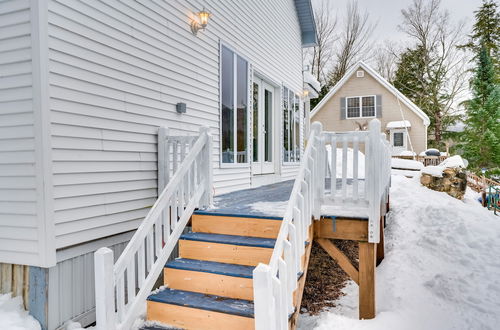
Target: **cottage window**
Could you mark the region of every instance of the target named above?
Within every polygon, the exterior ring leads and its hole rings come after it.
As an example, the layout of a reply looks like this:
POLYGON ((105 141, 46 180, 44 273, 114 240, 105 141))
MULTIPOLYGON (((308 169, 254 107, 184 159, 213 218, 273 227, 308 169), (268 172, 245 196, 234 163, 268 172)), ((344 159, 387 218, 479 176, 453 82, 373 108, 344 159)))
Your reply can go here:
POLYGON ((221 152, 222 163, 248 163, 248 154, 247 139, 248 129, 247 125, 248 119, 248 65, 247 61, 223 45, 221 48, 221 152))
POLYGON ((393 135, 393 146, 396 147, 404 147, 404 133, 402 132, 394 132, 393 135))
POLYGON ((375 96, 363 96, 359 97, 350 97, 346 98, 346 117, 349 118, 374 117, 375 117, 376 113, 375 106, 375 96))
POLYGON ((283 162, 300 162, 300 121, 301 117, 300 112, 300 97, 288 88, 284 87, 283 90, 283 162))

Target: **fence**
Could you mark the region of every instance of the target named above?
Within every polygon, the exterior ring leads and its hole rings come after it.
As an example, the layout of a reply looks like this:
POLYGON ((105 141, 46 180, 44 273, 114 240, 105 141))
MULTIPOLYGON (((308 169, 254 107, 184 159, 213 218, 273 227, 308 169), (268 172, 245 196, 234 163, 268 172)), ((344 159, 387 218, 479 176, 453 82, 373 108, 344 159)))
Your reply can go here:
POLYGON ((415 160, 420 162, 424 164, 424 166, 436 166, 440 164, 443 161, 449 157, 447 156, 392 156, 392 158, 404 159, 411 160, 415 160))

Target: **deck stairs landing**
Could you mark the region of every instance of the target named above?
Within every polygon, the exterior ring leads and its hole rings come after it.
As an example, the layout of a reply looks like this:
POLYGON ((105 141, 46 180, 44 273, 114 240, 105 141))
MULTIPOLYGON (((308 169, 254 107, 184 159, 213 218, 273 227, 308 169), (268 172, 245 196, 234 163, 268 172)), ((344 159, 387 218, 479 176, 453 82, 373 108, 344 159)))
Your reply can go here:
POLYGON ((164 284, 167 288, 149 296, 147 303, 147 321, 154 321, 180 328, 195 329, 254 329, 253 283, 252 278, 253 269, 260 263, 269 263, 281 223, 282 218, 250 215, 236 215, 198 211, 192 215, 192 231, 182 235, 179 241, 179 258, 167 263, 164 269, 164 284))

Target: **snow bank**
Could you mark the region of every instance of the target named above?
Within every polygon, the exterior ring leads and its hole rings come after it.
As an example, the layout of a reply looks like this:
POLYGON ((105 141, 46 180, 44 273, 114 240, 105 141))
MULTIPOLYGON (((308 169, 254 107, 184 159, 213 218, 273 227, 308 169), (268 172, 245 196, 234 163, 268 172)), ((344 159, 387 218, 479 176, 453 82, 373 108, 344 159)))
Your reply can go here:
POLYGON ((423 173, 431 175, 435 177, 442 177, 443 175, 442 176, 444 168, 445 167, 437 166, 426 166, 420 171, 423 173))
POLYGON ((338 307, 317 317, 301 316, 298 329, 374 330, 391 329, 418 330, 425 329, 497 329, 500 322, 500 221, 493 213, 481 207, 468 190, 463 202, 445 194, 426 189, 416 180, 393 175, 391 191, 391 212, 388 217, 388 225, 386 229, 386 258, 377 269, 376 283, 377 301, 377 317, 372 320, 358 321, 358 287, 352 283, 344 290, 348 294, 340 299, 338 307))
POLYGON ((455 155, 446 159, 438 165, 445 168, 459 167, 464 168, 468 167, 467 166, 466 161, 460 156, 459 155, 455 155))
POLYGON ((420 170, 425 167, 424 166, 421 162, 412 160, 403 159, 395 158, 391 158, 391 168, 405 169, 416 170, 420 170))
MULTIPOLYGON (((349 148, 347 150, 347 178, 353 178, 353 161, 354 153, 353 149, 349 148)), ((342 178, 342 162, 343 152, 342 148, 337 148, 336 163, 336 178, 342 178)), ((358 151, 358 178, 364 178, 365 174, 365 158, 364 154, 360 151, 358 151)), ((332 166, 331 161, 331 144, 326 146, 328 162, 330 167, 332 166)))
POLYGON ((36 319, 35 319, 24 310, 21 297, 11 297, 11 293, 7 294, 0 294, 0 328, 8 330, 39 330, 41 329, 40 325, 36 319))
POLYGON ((443 170, 447 168, 452 168, 457 167, 466 168, 468 164, 467 160, 462 159, 460 155, 456 155, 446 159, 438 165, 436 166, 430 166, 424 167, 420 172, 424 173, 437 177, 442 177, 443 170))
POLYGON ((416 155, 414 152, 407 150, 403 150, 405 151, 401 151, 399 154, 399 156, 401 156, 412 157, 416 155))

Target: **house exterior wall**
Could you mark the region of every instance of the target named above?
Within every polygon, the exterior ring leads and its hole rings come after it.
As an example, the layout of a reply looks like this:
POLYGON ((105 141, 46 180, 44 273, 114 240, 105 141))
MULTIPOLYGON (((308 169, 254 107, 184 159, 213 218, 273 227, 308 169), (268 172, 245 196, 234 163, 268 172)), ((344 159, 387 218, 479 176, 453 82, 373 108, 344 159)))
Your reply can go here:
POLYGON ((47 193, 50 192, 50 175, 41 175, 46 173, 48 161, 46 149, 46 135, 42 132, 47 123, 43 121, 44 105, 41 101, 40 87, 44 76, 40 70, 41 48, 43 29, 39 15, 37 0, 0 1, 0 261, 6 263, 31 265, 50 264, 55 263, 55 250, 48 252, 51 247, 51 226, 46 220, 51 204, 46 202, 47 193))
MULTIPOLYGON (((329 131, 352 131, 358 128, 357 123, 368 123, 372 118, 340 119, 340 99, 344 97, 371 95, 382 95, 382 117, 378 118, 381 122, 381 127, 385 130, 387 123, 393 121, 403 121, 400 105, 404 115, 404 119, 411 123, 409 134, 414 150, 417 154, 427 149, 426 145, 427 141, 426 136, 427 130, 421 118, 419 117, 402 102, 398 102, 397 97, 388 90, 366 71, 363 78, 358 78, 354 73, 345 83, 327 102, 323 104, 319 111, 312 116, 311 122, 318 121, 323 124, 323 129, 329 131)), ((408 144, 408 151, 410 149, 408 144)))
MULTIPOLYGON (((293 0, 282 0, 269 2, 229 1, 212 1, 207 9, 213 14, 205 31, 200 31, 197 36, 192 35, 189 25, 192 15, 208 4, 201 1, 79 1, 48 0, 49 65, 51 135, 54 178, 54 212, 56 247, 60 248, 134 229, 139 225, 157 196, 157 133, 159 125, 170 127, 170 134, 197 134, 200 125, 209 125, 214 138, 213 162, 215 191, 219 193, 249 187, 251 182, 251 170, 249 165, 221 169, 219 163, 219 42, 223 42, 249 61, 252 69, 297 92, 302 90, 302 61, 300 32, 293 0), (177 114, 174 105, 179 102, 187 103, 187 114, 177 114)), ((278 168, 285 178, 291 178, 296 172, 297 166, 278 168)))

